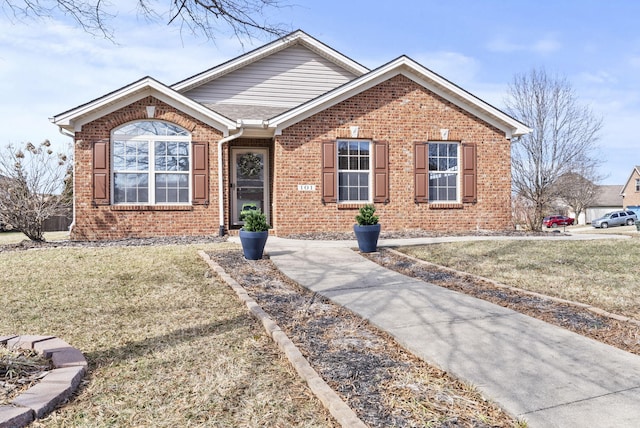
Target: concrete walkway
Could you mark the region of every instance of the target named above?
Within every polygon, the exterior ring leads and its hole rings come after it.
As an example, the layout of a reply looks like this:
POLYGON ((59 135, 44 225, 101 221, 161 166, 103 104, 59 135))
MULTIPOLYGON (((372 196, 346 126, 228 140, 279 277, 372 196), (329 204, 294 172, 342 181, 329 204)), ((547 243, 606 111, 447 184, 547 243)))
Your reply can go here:
MULTIPOLYGON (((481 392, 512 414, 527 421, 530 427, 637 427, 640 420, 640 357, 617 349, 496 305, 392 272, 368 260, 349 248, 357 246, 354 241, 301 241, 270 237, 266 249, 272 260, 283 273, 302 285, 353 311, 394 336, 404 346, 423 359, 478 387, 481 392)), ((404 240, 381 240, 380 245, 404 245, 450 241, 511 238, 466 237, 462 238, 427 238, 404 240)), ((611 239, 600 235, 574 235, 563 239, 611 239)))

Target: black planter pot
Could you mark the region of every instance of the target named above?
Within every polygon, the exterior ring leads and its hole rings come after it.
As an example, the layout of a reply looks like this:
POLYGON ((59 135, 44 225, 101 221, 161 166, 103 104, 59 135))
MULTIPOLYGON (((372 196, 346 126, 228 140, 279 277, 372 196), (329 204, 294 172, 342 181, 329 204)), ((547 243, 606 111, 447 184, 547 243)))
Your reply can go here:
POLYGON ((359 250, 364 253, 375 252, 377 248, 377 243, 381 228, 381 224, 369 225, 358 225, 354 225, 354 230, 358 243, 359 250))
POLYGON ((239 236, 241 241, 244 257, 250 260, 257 260, 261 259, 268 236, 268 231, 260 232, 252 232, 241 230, 239 232, 239 236))

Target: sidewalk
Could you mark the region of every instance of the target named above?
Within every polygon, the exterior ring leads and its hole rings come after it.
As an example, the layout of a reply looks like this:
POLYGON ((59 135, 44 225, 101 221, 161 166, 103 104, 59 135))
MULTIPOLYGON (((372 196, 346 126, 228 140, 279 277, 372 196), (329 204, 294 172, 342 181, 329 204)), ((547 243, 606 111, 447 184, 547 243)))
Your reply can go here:
MULTIPOLYGON (((301 241, 270 237, 266 249, 272 260, 284 274, 304 286, 353 311, 394 336, 404 346, 423 359, 476 386, 484 394, 512 414, 527 421, 530 427, 636 427, 640 418, 640 357, 592 340, 502 307, 389 271, 361 256, 350 248, 358 246, 354 241, 301 241)), ((471 238, 423 238, 407 240, 380 240, 380 246, 466 240, 471 238)), ((595 239, 603 236, 574 235, 563 239, 595 239)), ((515 238, 473 237, 471 239, 511 239, 515 238)))

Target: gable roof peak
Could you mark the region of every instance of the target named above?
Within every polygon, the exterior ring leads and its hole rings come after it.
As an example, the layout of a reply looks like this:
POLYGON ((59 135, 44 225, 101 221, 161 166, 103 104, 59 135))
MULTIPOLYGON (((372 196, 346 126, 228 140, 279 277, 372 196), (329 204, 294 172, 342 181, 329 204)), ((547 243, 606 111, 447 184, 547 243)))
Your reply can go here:
POLYGON ((264 58, 293 46, 300 45, 323 57, 356 76, 360 76, 368 72, 369 69, 309 35, 301 30, 297 30, 282 37, 235 58, 176 83, 170 87, 179 92, 184 92, 190 90, 264 58))
POLYGON ((59 114, 50 119, 51 122, 71 133, 81 130, 83 125, 141 99, 151 96, 172 106, 187 112, 194 117, 225 133, 229 129, 235 128, 235 122, 209 109, 205 106, 180 94, 152 77, 146 76, 121 88, 65 112, 59 114))
POLYGON ((636 165, 632 170, 630 175, 623 186, 622 187, 620 191, 620 194, 624 196, 625 189, 630 185, 631 181, 634 177, 635 173, 636 174, 640 175, 640 165, 636 165))
POLYGON ((270 119, 270 125, 277 127, 276 134, 292 124, 391 78, 401 74, 446 100, 460 107, 481 119, 504 131, 507 139, 523 135, 532 131, 529 127, 495 107, 420 64, 406 55, 401 55, 395 59, 341 86, 280 115, 270 119))

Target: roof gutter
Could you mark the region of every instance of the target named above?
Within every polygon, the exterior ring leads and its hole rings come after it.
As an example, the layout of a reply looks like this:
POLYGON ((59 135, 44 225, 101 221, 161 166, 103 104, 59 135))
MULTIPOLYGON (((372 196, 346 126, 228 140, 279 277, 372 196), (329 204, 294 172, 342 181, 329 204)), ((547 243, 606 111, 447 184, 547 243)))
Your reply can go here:
POLYGON ((242 136, 244 132, 244 127, 241 127, 238 133, 225 137, 218 141, 218 188, 219 210, 219 236, 224 236, 225 232, 224 217, 224 186, 223 149, 223 145, 242 136))

